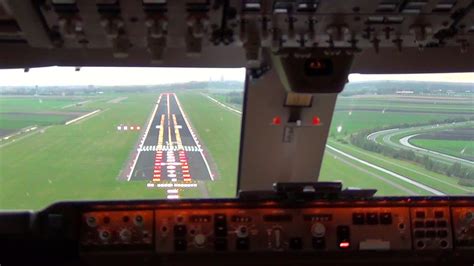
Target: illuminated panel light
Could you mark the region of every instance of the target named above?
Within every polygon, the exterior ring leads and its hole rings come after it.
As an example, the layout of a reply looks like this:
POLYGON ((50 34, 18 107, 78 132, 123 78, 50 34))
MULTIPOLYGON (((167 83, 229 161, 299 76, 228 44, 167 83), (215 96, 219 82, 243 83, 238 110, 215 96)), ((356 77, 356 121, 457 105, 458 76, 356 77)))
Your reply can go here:
POLYGON ((272 120, 272 124, 275 125, 279 125, 281 124, 281 120, 280 116, 275 116, 272 120))
POLYGON ((123 127, 119 126, 118 125, 117 130, 121 131, 123 129, 121 128, 123 127))
POLYGON ((149 187, 153 187, 156 186, 152 183, 149 183, 148 182, 147 187, 151 188, 149 187))
POLYGON ((298 3, 297 7, 297 11, 300 12, 315 12, 318 6, 318 3, 315 3, 315 1, 307 1, 299 3, 298 3))
POLYGON ((178 193, 178 189, 169 189, 168 188, 167 193, 176 194, 178 193))
POLYGON ((140 130, 142 128, 140 126, 136 126, 136 130, 140 130))
POLYGON ((260 1, 255 1, 256 0, 252 1, 247 1, 244 5, 244 11, 260 11, 261 7, 260 1))
POLYGON ((344 248, 345 249, 350 247, 350 243, 345 241, 340 243, 339 242, 339 247, 342 248, 344 248))
POLYGON ((179 199, 179 195, 167 195, 167 199, 179 199))
POLYGON ((319 117, 318 116, 314 116, 312 120, 312 125, 316 125, 314 126, 320 125, 321 122, 319 117))

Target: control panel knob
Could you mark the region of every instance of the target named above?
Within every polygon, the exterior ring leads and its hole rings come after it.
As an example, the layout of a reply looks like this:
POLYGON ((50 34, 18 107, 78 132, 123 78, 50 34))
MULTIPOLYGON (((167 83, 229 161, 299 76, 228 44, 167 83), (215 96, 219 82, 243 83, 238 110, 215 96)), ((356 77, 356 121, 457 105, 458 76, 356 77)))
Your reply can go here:
POLYGON ((97 226, 97 220, 94 216, 90 216, 86 218, 86 223, 89 227, 93 227, 92 228, 97 226))
POLYGON ((196 246, 203 246, 206 242, 206 236, 202 234, 198 234, 194 236, 194 242, 196 246))
POLYGON ((122 229, 119 233, 120 239, 125 242, 127 242, 131 240, 132 234, 130 230, 125 228, 126 229, 122 229))
POLYGON ((144 220, 143 216, 139 215, 138 215, 134 217, 134 221, 133 221, 135 225, 139 227, 143 226, 144 222, 144 220))
POLYGON ((237 236, 237 237, 242 238, 244 238, 248 236, 249 232, 248 233, 248 228, 245 226, 239 226, 236 232, 237 236))
POLYGON ((104 229, 105 230, 100 230, 99 233, 99 237, 102 241, 106 241, 110 240, 111 236, 111 234, 108 230, 104 229))
POLYGON ((325 234, 326 230, 325 226, 321 223, 316 223, 312 225, 311 232, 313 236, 314 237, 323 237, 325 234))

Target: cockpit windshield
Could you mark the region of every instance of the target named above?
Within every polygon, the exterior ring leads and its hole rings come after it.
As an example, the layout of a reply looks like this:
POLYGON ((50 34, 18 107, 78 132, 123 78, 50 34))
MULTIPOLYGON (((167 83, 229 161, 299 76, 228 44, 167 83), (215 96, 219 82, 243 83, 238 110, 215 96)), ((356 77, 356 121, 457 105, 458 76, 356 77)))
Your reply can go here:
MULTIPOLYGON (((245 69, 140 68, 48 67, 27 70, 0 70, 0 209, 40 209, 57 201, 82 200, 209 198, 232 197, 236 195, 244 95, 245 69)), ((461 74, 391 75, 351 75, 344 91, 338 97, 321 170, 319 181, 341 181, 345 187, 374 188, 378 190, 376 196, 417 195, 461 195, 474 193, 474 73, 461 74)))

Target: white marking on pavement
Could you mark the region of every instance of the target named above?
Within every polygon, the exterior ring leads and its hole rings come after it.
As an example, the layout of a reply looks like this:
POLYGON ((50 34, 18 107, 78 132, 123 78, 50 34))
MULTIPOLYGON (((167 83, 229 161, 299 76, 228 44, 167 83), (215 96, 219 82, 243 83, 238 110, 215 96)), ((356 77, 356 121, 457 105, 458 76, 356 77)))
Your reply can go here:
POLYGON ((68 125, 83 119, 93 115, 101 111, 99 108, 98 110, 96 110, 92 112, 86 114, 77 118, 70 120, 65 123, 65 125, 68 125))

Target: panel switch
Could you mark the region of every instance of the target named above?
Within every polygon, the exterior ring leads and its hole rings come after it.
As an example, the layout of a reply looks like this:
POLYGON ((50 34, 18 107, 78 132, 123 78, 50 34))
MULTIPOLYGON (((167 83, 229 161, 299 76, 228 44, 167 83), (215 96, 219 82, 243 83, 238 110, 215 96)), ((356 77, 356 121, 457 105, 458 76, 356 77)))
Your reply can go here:
POLYGON ((347 226, 339 225, 341 226, 337 226, 336 232, 337 236, 337 244, 339 248, 344 249, 348 249, 350 246, 350 230, 349 226, 347 226))

